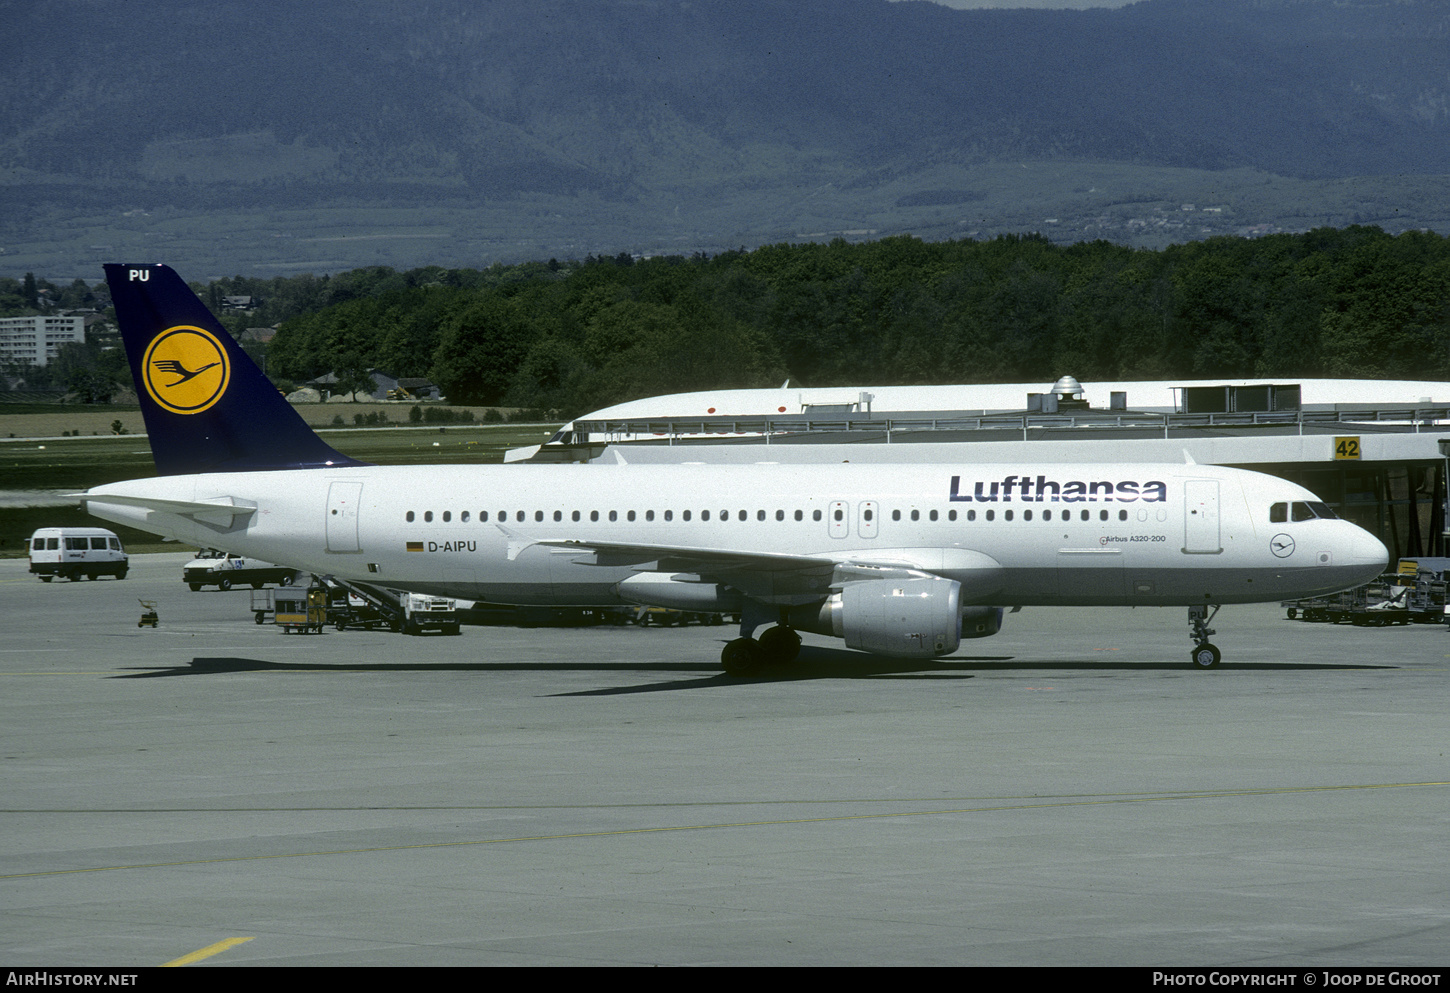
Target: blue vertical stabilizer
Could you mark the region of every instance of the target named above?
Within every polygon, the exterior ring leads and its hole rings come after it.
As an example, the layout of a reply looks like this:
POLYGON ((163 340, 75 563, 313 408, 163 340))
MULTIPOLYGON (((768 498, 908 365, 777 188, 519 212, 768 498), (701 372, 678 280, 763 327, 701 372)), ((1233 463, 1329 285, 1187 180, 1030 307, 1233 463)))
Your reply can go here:
POLYGON ((334 450, 315 434, 176 273, 164 264, 104 266, 157 469, 161 475, 365 465, 334 450))

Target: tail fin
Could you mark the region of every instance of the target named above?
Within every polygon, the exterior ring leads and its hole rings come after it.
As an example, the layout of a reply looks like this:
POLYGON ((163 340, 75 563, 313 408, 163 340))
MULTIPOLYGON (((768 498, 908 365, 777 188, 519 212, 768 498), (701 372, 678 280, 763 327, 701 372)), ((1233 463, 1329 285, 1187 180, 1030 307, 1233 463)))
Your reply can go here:
POLYGON ((162 475, 364 465, 331 449, 312 431, 176 273, 166 265, 104 265, 158 473, 162 475))

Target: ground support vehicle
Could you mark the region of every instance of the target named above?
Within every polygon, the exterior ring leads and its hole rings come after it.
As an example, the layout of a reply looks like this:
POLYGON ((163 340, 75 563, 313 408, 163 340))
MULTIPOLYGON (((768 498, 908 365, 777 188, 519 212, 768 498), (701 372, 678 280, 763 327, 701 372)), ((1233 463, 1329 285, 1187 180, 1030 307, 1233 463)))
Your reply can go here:
POLYGON ((295 631, 301 633, 320 633, 327 622, 327 591, 320 587, 284 587, 273 591, 273 621, 287 633, 295 631))
POLYGON ((58 576, 74 582, 82 577, 92 581, 105 574, 124 580, 128 572, 129 558, 117 536, 105 528, 42 528, 35 531, 29 539, 29 571, 47 583, 58 576))
POLYGON ((416 635, 428 630, 437 630, 449 635, 459 635, 462 626, 455 599, 410 593, 358 582, 345 582, 329 577, 328 590, 333 603, 339 603, 346 597, 346 613, 336 624, 338 631, 353 626, 371 627, 386 624, 390 630, 416 635))
POLYGON ((205 586, 214 585, 224 592, 234 587, 249 584, 256 590, 269 583, 285 587, 294 584, 297 570, 256 559, 205 549, 183 567, 183 580, 194 593, 205 586))
POLYGON ((351 590, 338 582, 328 582, 328 614, 337 631, 341 632, 350 627, 371 630, 376 627, 391 627, 389 615, 369 598, 351 590))
POLYGON ((157 609, 157 601, 152 600, 138 599, 142 606, 143 610, 137 625, 138 628, 149 625, 154 629, 158 626, 159 620, 157 609))
POLYGON ((251 593, 251 610, 254 616, 255 623, 259 625, 266 623, 269 615, 273 614, 275 607, 273 597, 274 589, 263 589, 259 590, 253 589, 251 593))

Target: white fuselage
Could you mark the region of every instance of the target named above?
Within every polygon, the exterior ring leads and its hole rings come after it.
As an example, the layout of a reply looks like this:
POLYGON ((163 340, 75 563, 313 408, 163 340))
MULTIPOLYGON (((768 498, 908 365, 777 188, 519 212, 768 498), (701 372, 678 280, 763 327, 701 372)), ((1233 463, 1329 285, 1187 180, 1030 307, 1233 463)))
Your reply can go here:
POLYGON ((725 562, 711 581, 729 585, 730 556, 788 554, 837 563, 887 563, 959 581, 964 605, 1187 605, 1269 601, 1328 593, 1367 581, 1384 569, 1388 553, 1376 537, 1339 518, 1270 522, 1271 504, 1318 499, 1298 485, 1253 472, 1192 464, 890 465, 758 465, 595 465, 367 467, 161 477, 97 487, 86 495, 91 514, 148 531, 313 572, 419 592, 506 603, 593 605, 641 601, 638 592, 621 595, 619 584, 650 569, 639 548, 700 549, 725 562), (175 512, 164 501, 229 504, 256 510, 233 520, 175 512), (626 544, 636 551, 627 560, 589 549, 588 542, 626 544), (131 499, 126 505, 105 502, 108 494, 131 499), (541 542, 580 541, 582 548, 541 542))

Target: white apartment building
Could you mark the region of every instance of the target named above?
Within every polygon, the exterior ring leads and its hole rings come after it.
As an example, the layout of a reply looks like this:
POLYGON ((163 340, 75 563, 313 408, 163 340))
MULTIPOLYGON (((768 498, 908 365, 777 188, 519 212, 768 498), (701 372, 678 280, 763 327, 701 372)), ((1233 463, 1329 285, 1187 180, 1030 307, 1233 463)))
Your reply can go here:
POLYGON ((84 316, 67 317, 38 315, 38 316, 0 318, 0 362, 26 363, 37 366, 44 366, 57 355, 61 345, 70 342, 85 343, 84 316))

